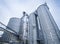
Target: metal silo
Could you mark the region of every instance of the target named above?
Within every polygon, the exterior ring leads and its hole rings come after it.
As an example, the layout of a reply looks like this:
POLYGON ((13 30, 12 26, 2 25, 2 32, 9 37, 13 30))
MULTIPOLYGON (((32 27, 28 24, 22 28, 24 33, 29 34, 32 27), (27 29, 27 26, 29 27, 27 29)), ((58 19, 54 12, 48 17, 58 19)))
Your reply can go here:
POLYGON ((35 17, 34 13, 31 13, 29 17, 29 31, 28 29, 29 37, 28 35, 29 41, 28 39, 29 44, 37 44, 36 39, 37 39, 37 35, 36 32, 37 34, 36 29, 36 24, 35 17))
POLYGON ((38 15, 36 11, 35 12, 30 14, 29 19, 29 32, 28 30, 29 34, 29 44, 43 44, 44 42, 44 38, 40 24, 39 19, 37 15, 38 15))
POLYGON ((20 19, 15 17, 12 18, 11 17, 7 26, 13 30, 18 33, 19 32, 20 24, 20 19))
POLYGON ((37 12, 41 25, 42 30, 43 32, 45 43, 43 44, 60 44, 58 36, 57 37, 58 33, 56 32, 60 32, 58 30, 60 29, 57 28, 57 24, 56 26, 55 22, 52 17, 48 7, 46 3, 41 5, 40 5, 37 10, 37 12))

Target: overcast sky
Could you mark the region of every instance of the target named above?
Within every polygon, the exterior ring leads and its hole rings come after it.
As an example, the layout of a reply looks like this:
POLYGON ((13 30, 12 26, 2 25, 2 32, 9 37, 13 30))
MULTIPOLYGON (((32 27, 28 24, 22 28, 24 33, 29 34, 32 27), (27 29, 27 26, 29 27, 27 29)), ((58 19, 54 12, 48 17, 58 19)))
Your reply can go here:
POLYGON ((23 10, 24 11, 27 11, 25 12, 29 14, 35 11, 39 5, 40 5, 46 2, 50 9, 50 11, 52 15, 58 26, 60 29, 60 0, 0 0, 0 21, 5 24, 7 25, 8 22, 11 17, 16 17, 21 18, 23 10))

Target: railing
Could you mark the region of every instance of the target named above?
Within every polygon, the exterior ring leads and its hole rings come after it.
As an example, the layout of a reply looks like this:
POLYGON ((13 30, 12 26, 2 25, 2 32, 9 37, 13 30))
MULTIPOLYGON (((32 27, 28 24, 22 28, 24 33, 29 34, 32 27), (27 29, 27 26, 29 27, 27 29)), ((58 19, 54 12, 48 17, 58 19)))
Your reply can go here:
POLYGON ((10 33, 11 33, 16 36, 20 36, 16 33, 18 32, 16 32, 12 29, 11 28, 6 26, 6 25, 1 22, 0 23, 0 28, 4 28, 2 29, 10 33))
POLYGON ((18 35, 17 32, 12 29, 1 22, 0 23, 0 27, 1 27, 10 32, 18 35))
MULTIPOLYGON (((2 43, 3 42, 5 43, 6 42, 7 43, 11 42, 9 40, 10 38, 9 37, 11 35, 12 36, 12 35, 17 38, 17 40, 19 40, 19 35, 13 30, 2 23, 0 22, 0 31, 3 31, 5 33, 2 35, 2 37, 0 37, 0 41, 2 43), (7 41, 5 40, 6 39, 5 36, 7 36, 9 38, 7 41), (10 33, 10 35, 9 34, 10 33), (6 34, 5 34, 6 33, 6 34), (7 34, 8 34, 8 35, 7 34), (8 35, 9 35, 9 36, 8 35)), ((13 41, 12 42, 13 42, 13 41)))

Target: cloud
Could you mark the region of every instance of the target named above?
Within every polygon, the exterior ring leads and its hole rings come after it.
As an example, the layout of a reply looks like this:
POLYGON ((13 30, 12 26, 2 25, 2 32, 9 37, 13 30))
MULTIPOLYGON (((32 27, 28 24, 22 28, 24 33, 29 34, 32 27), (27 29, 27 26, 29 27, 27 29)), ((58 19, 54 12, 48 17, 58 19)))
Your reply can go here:
POLYGON ((59 27, 60 29, 60 20, 59 22, 60 16, 59 18, 60 14, 59 16, 60 12, 60 7, 59 3, 60 5, 59 1, 55 0, 0 0, 0 21, 1 21, 5 24, 7 25, 8 22, 11 17, 16 17, 21 18, 23 10, 24 11, 26 11, 29 15, 32 11, 33 12, 36 10, 38 6, 46 2, 47 2, 48 5, 50 9, 50 11, 57 24, 59 27))

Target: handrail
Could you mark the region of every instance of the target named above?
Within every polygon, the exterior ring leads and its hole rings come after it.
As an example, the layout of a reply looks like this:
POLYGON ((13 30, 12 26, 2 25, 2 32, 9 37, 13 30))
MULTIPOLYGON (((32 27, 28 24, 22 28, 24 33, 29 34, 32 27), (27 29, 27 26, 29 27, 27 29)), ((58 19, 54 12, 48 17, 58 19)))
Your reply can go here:
POLYGON ((6 27, 7 32, 9 30, 7 30, 8 28, 11 32, 12 31, 16 34, 18 35, 17 32, 12 29, 1 22, 0 23, 0 24, 6 27))
POLYGON ((16 36, 20 36, 7 30, 2 27, 0 27, 1 28, 6 31, 7 31, 12 34, 16 36))

